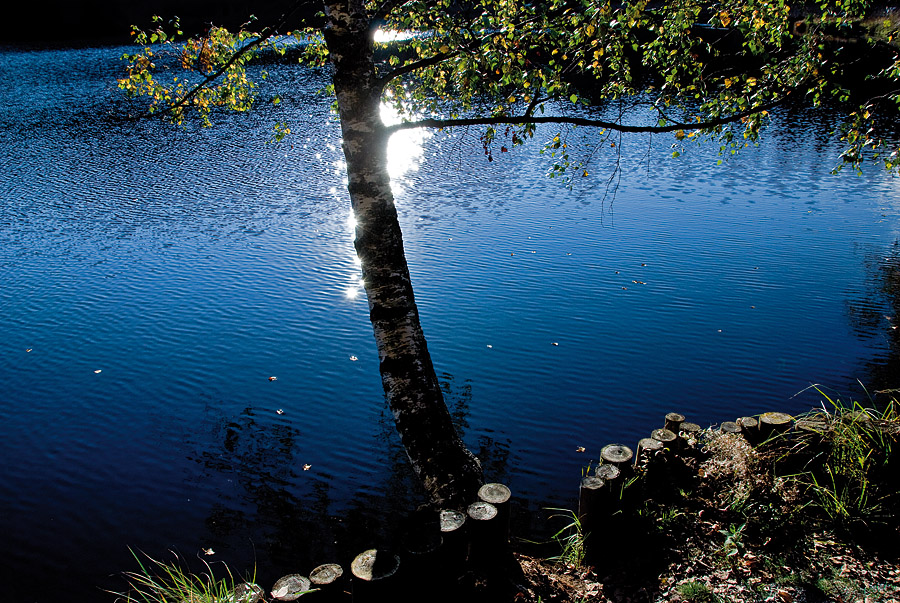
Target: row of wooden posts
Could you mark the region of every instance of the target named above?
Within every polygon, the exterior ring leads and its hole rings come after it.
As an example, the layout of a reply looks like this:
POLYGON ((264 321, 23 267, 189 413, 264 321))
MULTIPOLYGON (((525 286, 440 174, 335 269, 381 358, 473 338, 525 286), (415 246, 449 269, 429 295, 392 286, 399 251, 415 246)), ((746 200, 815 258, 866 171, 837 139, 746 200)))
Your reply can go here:
MULTIPOLYGON (((318 566, 307 576, 293 574, 282 577, 272 586, 271 595, 277 601, 329 601, 346 600, 348 590, 354 603, 389 600, 394 601, 420 600, 424 591, 433 600, 442 598, 433 589, 456 583, 465 572, 474 568, 483 575, 501 572, 509 551, 509 520, 511 491, 505 484, 489 483, 478 489, 478 500, 469 505, 466 513, 454 510, 442 510, 429 520, 419 522, 406 533, 398 550, 370 549, 356 555, 350 566, 350 577, 339 564, 330 563, 318 566)), ((663 426, 638 442, 636 455, 627 445, 611 444, 601 449, 601 461, 593 473, 581 479, 578 513, 583 533, 612 533, 613 515, 622 509, 625 485, 640 465, 649 473, 654 464, 687 453, 687 443, 696 438, 702 429, 698 424, 687 422, 682 414, 668 413, 663 426)), ((792 416, 774 412, 722 423, 719 428, 724 433, 742 433, 751 443, 756 444, 788 429, 792 421, 792 416)))
MULTIPOLYGON (((615 519, 616 514, 622 514, 638 502, 638 498, 657 494, 660 482, 677 480, 678 471, 685 472, 684 458, 698 452, 688 444, 696 441, 701 429, 700 425, 686 421, 684 415, 672 412, 666 415, 663 427, 653 430, 649 437, 638 440, 636 455, 627 445, 611 444, 603 447, 600 454, 601 460, 593 473, 582 478, 579 493, 578 516, 583 534, 590 535, 585 544, 589 558, 592 548, 601 548, 603 540, 620 538, 624 523, 615 519), (643 489, 626 491, 626 485, 640 467, 644 470, 645 481, 643 489)), ((719 424, 720 433, 740 434, 751 444, 755 446, 790 429, 794 417, 781 412, 768 412, 755 417, 743 417, 719 424)), ((805 428, 798 422, 798 429, 805 428)))
POLYGON ((511 491, 505 484, 487 483, 478 490, 478 500, 469 505, 466 513, 454 510, 442 510, 433 516, 414 523, 401 540, 400 550, 370 549, 356 555, 350 566, 350 576, 345 576, 342 566, 333 563, 317 566, 308 577, 294 573, 279 579, 272 588, 271 595, 277 601, 345 601, 349 589, 354 603, 422 600, 423 593, 429 593, 426 600, 442 600, 442 589, 457 582, 468 568, 477 568, 480 573, 488 575, 500 571, 509 551, 509 520, 511 491))

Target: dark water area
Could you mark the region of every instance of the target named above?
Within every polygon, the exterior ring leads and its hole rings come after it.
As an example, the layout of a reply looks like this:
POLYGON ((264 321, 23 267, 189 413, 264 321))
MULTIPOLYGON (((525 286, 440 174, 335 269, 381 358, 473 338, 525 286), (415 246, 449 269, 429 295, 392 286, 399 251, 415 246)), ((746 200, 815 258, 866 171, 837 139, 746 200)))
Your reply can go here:
MULTIPOLYGON (((122 48, 46 51, 0 50, 0 244, 0 529, 4 537, 0 570, 7 601, 113 601, 102 589, 124 589, 120 572, 137 568, 128 547, 165 559, 174 551, 196 566, 200 558, 226 562, 238 573, 253 569, 266 589, 283 573, 300 572, 387 541, 400 516, 422 502, 384 404, 376 353, 354 251, 337 125, 319 91, 325 76, 297 67, 270 71, 285 100, 275 108, 263 101, 252 115, 223 116, 212 130, 122 120, 129 107, 114 88, 122 48), (266 144, 276 120, 286 120, 295 133, 282 144, 266 144)), ((436 367, 466 443, 483 459, 488 479, 509 483, 517 502, 518 535, 536 539, 548 530, 546 507, 573 507, 581 470, 609 442, 635 443, 675 409, 701 425, 773 409, 797 413, 818 405, 822 397, 805 389, 815 382, 842 397, 865 400, 859 381, 871 389, 897 387, 898 181, 882 173, 829 175, 840 148, 824 134, 835 127, 826 114, 778 114, 762 145, 717 167, 714 147, 693 148, 675 161, 665 137, 624 139, 615 197, 605 195, 616 157, 608 150, 572 191, 545 176, 549 166, 535 145, 485 161, 475 135, 411 133, 391 141, 392 177, 422 318, 436 367)))

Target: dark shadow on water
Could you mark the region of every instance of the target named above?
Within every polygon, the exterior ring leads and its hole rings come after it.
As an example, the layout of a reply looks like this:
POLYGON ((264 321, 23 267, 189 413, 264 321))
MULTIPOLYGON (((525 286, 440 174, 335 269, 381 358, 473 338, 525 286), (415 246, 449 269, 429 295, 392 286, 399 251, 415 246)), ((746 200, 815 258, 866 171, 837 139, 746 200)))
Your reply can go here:
MULTIPOLYGON (((203 571, 203 562, 222 561, 239 577, 255 574, 257 583, 268 590, 279 577, 292 573, 306 574, 317 565, 336 562, 348 570, 352 558, 368 548, 400 549, 400 539, 411 515, 427 501, 413 474, 386 405, 381 413, 376 439, 369 448, 384 466, 381 482, 359 492, 341 492, 342 477, 305 471, 302 450, 303 432, 284 416, 248 406, 234 416, 226 416, 215 401, 209 401, 204 435, 200 429, 191 433, 191 460, 200 465, 200 475, 195 480, 197 489, 213 490, 212 500, 203 523, 205 534, 185 534, 184 542, 203 542, 201 551, 178 550, 176 543, 171 544, 183 564, 193 571, 203 571), (202 550, 214 550, 213 556, 203 556, 202 550)), ((456 382, 451 374, 441 374, 441 386, 456 426, 464 438, 472 399, 471 382, 456 382)), ((484 464, 486 476, 493 481, 503 481, 508 474, 509 442, 498 442, 488 435, 480 436, 476 453, 484 464)), ((152 556, 174 562, 171 551, 147 551, 152 556)), ((131 566, 121 567, 124 572, 135 568, 131 566)))
POLYGON ((900 387, 900 241, 896 241, 887 249, 871 249, 864 252, 863 261, 867 277, 863 291, 857 292, 851 296, 847 303, 849 322, 858 337, 884 350, 864 366, 864 383, 868 392, 877 403, 886 403, 891 393, 896 398, 900 387))

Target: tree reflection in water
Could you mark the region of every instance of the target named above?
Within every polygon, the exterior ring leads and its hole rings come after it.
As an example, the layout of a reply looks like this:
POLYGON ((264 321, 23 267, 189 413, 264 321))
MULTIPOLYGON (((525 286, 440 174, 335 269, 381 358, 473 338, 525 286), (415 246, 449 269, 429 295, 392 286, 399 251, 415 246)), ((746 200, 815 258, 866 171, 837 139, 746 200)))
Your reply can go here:
POLYGON ((890 396, 897 397, 900 392, 900 239, 887 250, 880 249, 867 251, 864 258, 867 277, 864 291, 849 300, 848 305, 851 326, 859 337, 870 342, 875 346, 881 347, 885 350, 865 365, 866 377, 863 381, 868 391, 874 396, 877 403, 885 404, 890 396))
MULTIPOLYGON (((306 461, 302 430, 294 425, 296 418, 250 407, 229 418, 221 414, 220 405, 208 405, 209 437, 195 444, 197 451, 190 457, 204 467, 199 486, 219 489, 205 520, 204 542, 239 575, 256 570, 257 580, 265 589, 283 574, 305 572, 322 563, 337 562, 346 566, 357 553, 372 547, 397 547, 406 518, 428 500, 410 468, 386 403, 381 412, 378 428, 369 449, 383 471, 372 478, 381 481, 364 490, 347 493, 348 481, 315 467, 307 473, 303 468, 306 461)), ((443 392, 457 429, 465 438, 473 395, 471 381, 457 382, 450 373, 440 375, 443 392)), ((490 434, 481 434, 475 447, 490 481, 504 481, 509 474, 510 442, 494 440, 490 434)))

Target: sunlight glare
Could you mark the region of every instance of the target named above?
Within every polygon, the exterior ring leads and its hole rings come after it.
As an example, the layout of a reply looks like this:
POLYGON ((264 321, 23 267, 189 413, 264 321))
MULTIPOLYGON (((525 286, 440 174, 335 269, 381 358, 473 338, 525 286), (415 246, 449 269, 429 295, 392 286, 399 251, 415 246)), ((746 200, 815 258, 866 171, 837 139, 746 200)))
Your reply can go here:
MULTIPOLYGON (((425 141, 432 136, 432 132, 422 129, 405 130, 394 133, 388 143, 388 171, 391 178, 397 185, 399 180, 408 173, 417 171, 424 155, 423 146, 425 141)), ((400 115, 391 105, 382 102, 381 109, 381 119, 387 126, 401 122, 400 115)))

